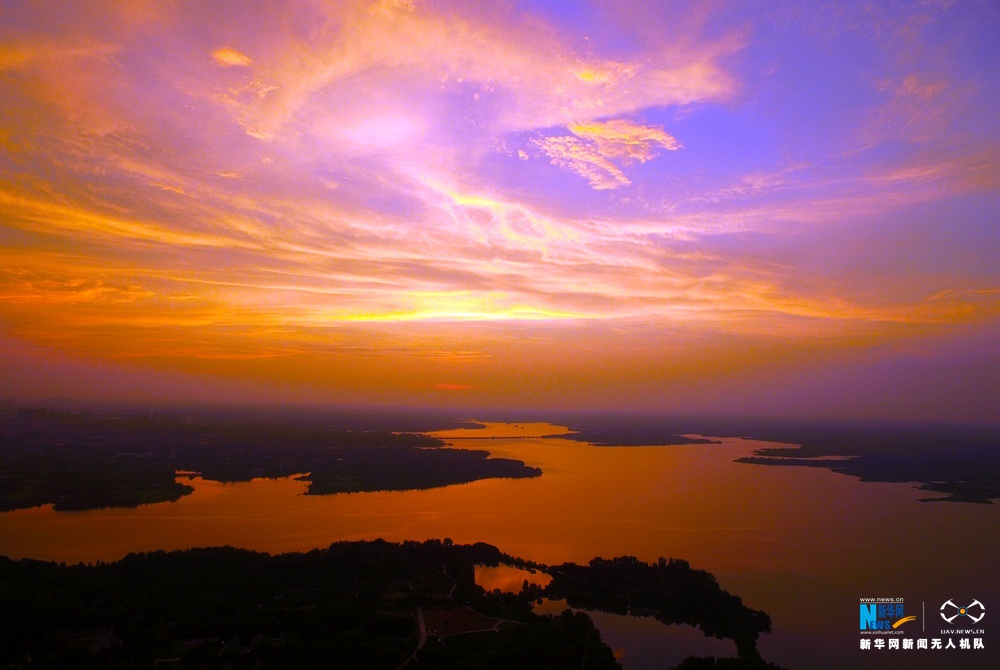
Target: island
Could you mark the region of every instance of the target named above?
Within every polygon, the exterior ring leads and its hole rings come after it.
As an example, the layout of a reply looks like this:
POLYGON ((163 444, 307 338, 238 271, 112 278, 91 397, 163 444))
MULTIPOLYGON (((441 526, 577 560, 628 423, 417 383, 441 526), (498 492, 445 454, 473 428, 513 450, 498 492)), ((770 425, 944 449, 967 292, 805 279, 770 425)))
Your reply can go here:
POLYGON ((73 412, 44 409, 21 409, 0 426, 0 512, 49 504, 59 511, 133 506, 176 500, 194 490, 177 476, 197 474, 219 482, 239 482, 259 478, 280 478, 302 473, 308 483, 307 496, 352 492, 424 489, 491 478, 523 478, 540 476, 542 472, 517 460, 491 457, 488 451, 445 448, 443 441, 421 434, 373 430, 335 430, 318 423, 297 424, 275 421, 223 419, 192 421, 179 417, 151 414, 73 412))
POLYGON ((753 455, 737 459, 737 462, 756 465, 821 467, 868 482, 912 482, 918 489, 938 494, 922 498, 920 502, 942 502, 988 504, 1000 497, 1000 429, 994 426, 966 425, 955 426, 872 423, 868 424, 812 426, 809 430, 787 431, 762 431, 766 438, 792 442, 799 446, 756 449, 753 455))
POLYGON ((573 432, 559 437, 604 446, 645 446, 708 445, 719 443, 711 438, 692 436, 741 437, 787 445, 758 449, 752 455, 738 458, 736 462, 754 465, 817 467, 856 477, 865 482, 912 482, 921 490, 939 494, 923 498, 921 502, 941 502, 989 504, 1000 496, 1000 424, 953 424, 871 420, 831 420, 669 415, 576 413, 559 415, 548 419, 573 427, 573 432))

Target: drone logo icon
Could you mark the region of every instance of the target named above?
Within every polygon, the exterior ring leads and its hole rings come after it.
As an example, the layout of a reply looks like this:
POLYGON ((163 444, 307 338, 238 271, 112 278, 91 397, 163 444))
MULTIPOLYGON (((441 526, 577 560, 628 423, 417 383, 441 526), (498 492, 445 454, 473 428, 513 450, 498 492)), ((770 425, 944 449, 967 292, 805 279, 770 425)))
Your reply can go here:
POLYGON ((941 606, 940 616, 949 624, 957 618, 963 616, 968 617, 973 623, 977 623, 985 617, 985 607, 980 601, 976 600, 964 607, 957 605, 950 599, 941 606))

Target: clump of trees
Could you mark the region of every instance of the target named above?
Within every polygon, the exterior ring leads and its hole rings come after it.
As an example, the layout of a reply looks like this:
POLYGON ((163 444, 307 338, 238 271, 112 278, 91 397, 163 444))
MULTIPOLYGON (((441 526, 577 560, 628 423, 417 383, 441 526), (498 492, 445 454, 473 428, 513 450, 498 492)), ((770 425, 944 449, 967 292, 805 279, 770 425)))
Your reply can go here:
POLYGON ((696 626, 709 636, 734 640, 740 658, 759 659, 756 642, 761 633, 771 633, 771 620, 765 612, 747 608, 739 597, 721 589, 714 576, 703 570, 692 569, 686 560, 661 558, 654 564, 644 563, 631 555, 611 559, 595 558, 586 566, 569 563, 551 567, 552 580, 543 592, 551 598, 565 599, 570 606, 612 613, 653 618, 664 623, 696 626))

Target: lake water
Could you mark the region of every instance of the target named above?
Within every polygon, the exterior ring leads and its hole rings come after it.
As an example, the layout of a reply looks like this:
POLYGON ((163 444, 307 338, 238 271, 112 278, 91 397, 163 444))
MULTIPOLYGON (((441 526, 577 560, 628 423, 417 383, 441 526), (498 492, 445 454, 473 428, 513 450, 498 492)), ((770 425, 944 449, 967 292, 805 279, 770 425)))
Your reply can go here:
MULTIPOLYGON (((496 456, 517 458, 544 471, 535 479, 488 480, 424 491, 304 496, 305 483, 294 478, 227 484, 193 478, 194 493, 178 501, 128 509, 57 513, 47 507, 0 514, 0 554, 73 562, 117 559, 129 552, 228 544, 275 553, 324 547, 333 541, 382 538, 394 541, 449 537, 458 543, 487 542, 510 554, 549 564, 628 554, 650 562, 662 556, 682 558, 714 574, 724 588, 771 615, 775 633, 760 640, 762 656, 789 669, 999 667, 998 636, 989 616, 975 626, 984 629, 985 650, 860 650, 859 598, 904 597, 906 614, 919 616, 902 629, 904 638, 940 637, 939 607, 948 599, 964 605, 977 599, 1000 617, 998 506, 917 502, 927 495, 908 484, 869 484, 819 468, 757 466, 732 462, 769 443, 721 437, 721 444, 606 448, 551 436, 567 430, 546 424, 489 424, 484 428, 435 433, 459 448, 488 449, 496 456)), ((689 655, 735 655, 733 643, 705 638, 695 629, 605 614, 592 615, 627 670, 669 667, 689 655)))

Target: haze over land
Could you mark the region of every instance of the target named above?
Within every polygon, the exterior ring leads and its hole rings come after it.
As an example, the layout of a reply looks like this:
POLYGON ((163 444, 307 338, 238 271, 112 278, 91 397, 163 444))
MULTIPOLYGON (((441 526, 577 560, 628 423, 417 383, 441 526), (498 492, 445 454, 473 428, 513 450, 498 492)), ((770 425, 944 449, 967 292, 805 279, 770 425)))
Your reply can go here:
POLYGON ((441 407, 634 409, 994 421, 1000 396, 1000 207, 998 6, 991 2, 801 3, 497 3, 387 1, 377 2, 296 2, 250 9, 243 3, 82 2, 0 4, 0 397, 156 402, 360 403, 441 407))

